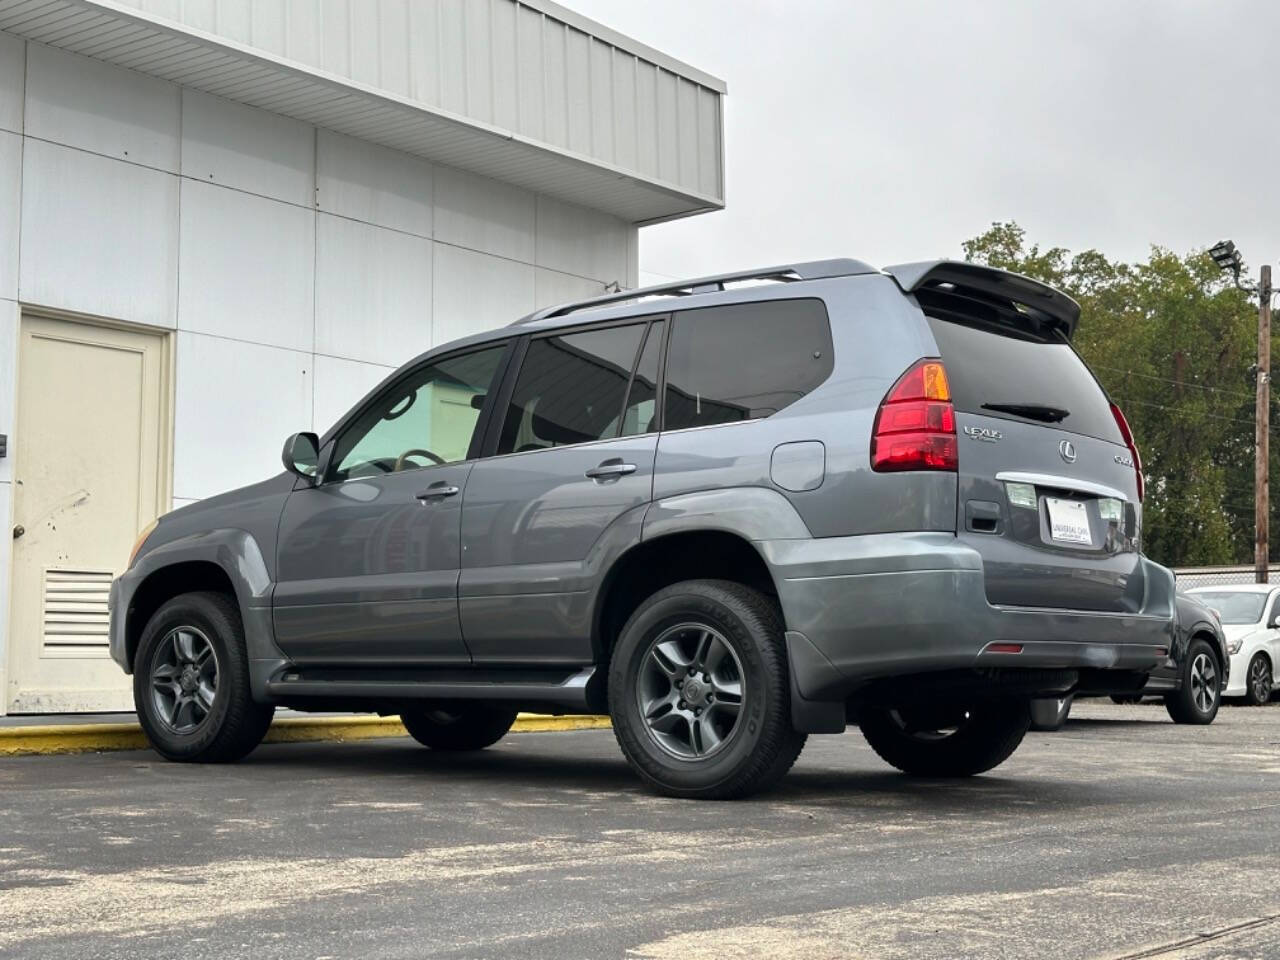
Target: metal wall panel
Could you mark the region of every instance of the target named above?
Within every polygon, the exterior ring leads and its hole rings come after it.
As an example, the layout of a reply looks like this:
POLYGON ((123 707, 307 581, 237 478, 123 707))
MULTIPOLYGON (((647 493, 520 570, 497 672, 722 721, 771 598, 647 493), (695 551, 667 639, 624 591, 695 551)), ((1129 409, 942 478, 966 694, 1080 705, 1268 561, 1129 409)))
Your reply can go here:
MULTIPOLYGON (((19 275, 20 221, 22 177, 22 138, 16 134, 0 131, 0 298, 7 300, 18 300, 19 275)), ((7 347, 0 332, 0 354, 7 347)), ((0 385, 0 393, 8 388, 0 385)), ((11 382, 0 379, 0 384, 11 382)), ((0 427, 0 433, 6 432, 0 427)))
POLYGON ((174 467, 174 496, 186 499, 200 499, 272 476, 280 470, 280 445, 290 433, 306 429, 312 420, 311 356, 305 353, 180 331, 177 336, 177 374, 174 467))
POLYGON ((121 0, 127 5, 369 86, 629 170, 716 198, 724 197, 721 176, 723 145, 719 106, 723 83, 580 17, 533 0, 189 0, 121 0), (663 74, 682 91, 678 98, 657 91, 663 74), (662 162, 641 147, 647 142, 668 154, 662 162))
POLYGON ((0 34, 0 129, 21 134, 23 128, 26 45, 21 39, 7 34, 0 34))
MULTIPOLYGON (((231 189, 183 178, 181 206, 180 292, 177 324, 181 329, 307 351, 313 348, 315 229, 315 211, 231 189)), ((130 317, 128 313, 113 312, 108 315, 130 317)))
POLYGON ((425 237, 432 236, 432 215, 434 168, 430 163, 408 154, 321 129, 317 133, 317 160, 316 203, 320 210, 425 237))
POLYGON ((174 327, 178 269, 178 176, 30 138, 24 143, 22 183, 20 298, 28 303, 167 327, 174 327))
POLYGON ((625 284, 627 280, 628 235, 635 229, 617 220, 588 209, 539 196, 537 209, 536 250, 535 263, 540 266, 595 279, 602 283, 615 282, 625 284))
POLYGON ((307 207, 314 205, 315 171, 315 130, 310 125, 184 87, 182 94, 182 175, 202 181, 228 186, 307 207))
POLYGON ((535 273, 535 310, 571 301, 584 299, 603 294, 605 285, 601 282, 563 273, 539 266, 535 273))
POLYGON ((533 194, 501 182, 473 175, 455 168, 442 166, 437 168, 434 193, 435 203, 435 238, 443 242, 507 258, 533 263, 535 250, 536 199, 533 194))
POLYGON ((431 345, 432 268, 432 242, 427 239, 343 218, 320 214, 317 222, 315 351, 322 354, 396 366, 431 345))
POLYGON ((532 311, 535 297, 534 267, 530 265, 436 242, 433 276, 433 346, 479 331, 506 325, 532 311))
POLYGON ((174 173, 178 172, 180 136, 180 88, 175 85, 42 45, 32 45, 28 54, 25 132, 31 136, 174 173))

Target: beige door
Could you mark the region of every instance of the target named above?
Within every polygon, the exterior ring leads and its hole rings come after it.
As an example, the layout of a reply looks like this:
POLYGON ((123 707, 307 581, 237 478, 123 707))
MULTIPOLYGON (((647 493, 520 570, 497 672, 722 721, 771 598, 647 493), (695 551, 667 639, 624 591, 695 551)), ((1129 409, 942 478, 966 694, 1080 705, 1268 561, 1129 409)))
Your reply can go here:
POLYGON ((14 532, 7 708, 12 713, 120 710, 132 708, 130 679, 109 659, 107 598, 111 579, 122 571, 138 531, 170 506, 169 345, 166 335, 25 315, 22 320, 18 361, 18 403, 15 436, 14 532))

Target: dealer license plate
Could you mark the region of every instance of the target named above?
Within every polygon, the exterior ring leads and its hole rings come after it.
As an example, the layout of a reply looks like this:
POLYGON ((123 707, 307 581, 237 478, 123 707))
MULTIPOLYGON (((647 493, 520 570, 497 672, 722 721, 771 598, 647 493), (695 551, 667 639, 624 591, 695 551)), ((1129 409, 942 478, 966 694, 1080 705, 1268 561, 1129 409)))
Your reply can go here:
POLYGON ((1084 502, 1046 497, 1052 540, 1087 545, 1092 543, 1088 514, 1084 502))

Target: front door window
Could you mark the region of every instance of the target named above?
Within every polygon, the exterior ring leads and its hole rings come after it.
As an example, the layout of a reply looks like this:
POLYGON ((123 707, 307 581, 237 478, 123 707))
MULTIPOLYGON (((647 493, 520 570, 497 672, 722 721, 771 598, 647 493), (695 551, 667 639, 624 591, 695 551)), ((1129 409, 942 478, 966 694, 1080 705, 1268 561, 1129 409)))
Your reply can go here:
POLYGON ((334 452, 328 480, 364 479, 467 460, 484 401, 494 382, 506 345, 500 345, 428 364, 408 374, 367 409, 344 431, 334 452))

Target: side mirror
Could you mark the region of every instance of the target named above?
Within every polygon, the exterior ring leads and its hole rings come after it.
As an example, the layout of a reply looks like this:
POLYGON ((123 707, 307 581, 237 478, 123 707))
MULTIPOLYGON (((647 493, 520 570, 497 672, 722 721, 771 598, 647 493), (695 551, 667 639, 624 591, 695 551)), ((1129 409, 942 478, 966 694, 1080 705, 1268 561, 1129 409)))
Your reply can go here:
POLYGON ((282 463, 287 470, 315 485, 318 480, 319 448, 319 439, 315 433, 301 432, 292 435, 286 440, 282 452, 282 463))

